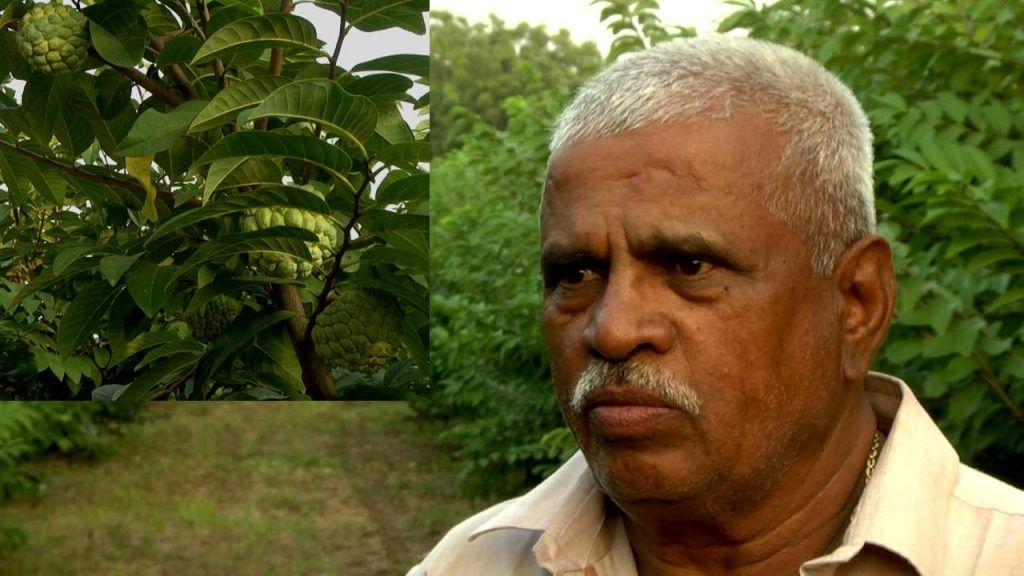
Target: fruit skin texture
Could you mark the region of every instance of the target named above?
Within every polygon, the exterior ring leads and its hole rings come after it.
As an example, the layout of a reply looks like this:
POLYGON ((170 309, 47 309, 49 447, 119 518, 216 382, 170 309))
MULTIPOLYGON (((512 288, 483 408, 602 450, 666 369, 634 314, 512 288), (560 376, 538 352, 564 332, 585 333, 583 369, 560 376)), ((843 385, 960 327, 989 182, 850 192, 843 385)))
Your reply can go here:
POLYGON ((327 306, 319 317, 313 331, 313 337, 317 350, 328 365, 360 372, 372 372, 385 367, 400 347, 401 333, 401 311, 397 302, 388 295, 351 288, 339 290, 335 300, 327 306))
POLYGON ((286 208, 272 207, 246 210, 241 220, 241 228, 247 232, 278 226, 296 226, 317 234, 318 242, 305 242, 312 256, 312 261, 307 261, 288 254, 267 252, 250 253, 250 262, 268 275, 278 277, 296 279, 310 276, 314 266, 321 266, 326 256, 337 246, 338 230, 330 218, 324 215, 294 208, 286 208))
POLYGON ((16 36, 17 46, 32 68, 48 75, 62 75, 79 69, 86 59, 89 42, 86 17, 70 6, 47 4, 35 6, 23 16, 16 36))
POLYGON ((188 324, 194 337, 205 342, 209 342, 224 332, 241 311, 242 305, 239 301, 224 295, 219 295, 191 312, 186 314, 184 318, 188 324))

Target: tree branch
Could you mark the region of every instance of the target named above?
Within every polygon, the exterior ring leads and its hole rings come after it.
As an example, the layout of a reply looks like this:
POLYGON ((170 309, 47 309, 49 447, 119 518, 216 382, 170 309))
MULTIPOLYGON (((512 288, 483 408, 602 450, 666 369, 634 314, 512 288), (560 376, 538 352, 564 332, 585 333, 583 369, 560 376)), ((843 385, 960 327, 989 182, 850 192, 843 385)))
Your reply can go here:
POLYGON ((318 318, 328 304, 328 298, 332 290, 343 259, 352 242, 352 233, 360 214, 360 201, 375 176, 370 172, 370 159, 368 159, 363 169, 364 180, 354 196, 354 204, 353 211, 343 230, 342 243, 335 255, 331 271, 326 278, 323 288, 317 299, 317 304, 306 328, 306 336, 311 338, 318 318))
MULTIPOLYGON (((0 146, 16 152, 36 161, 73 175, 78 178, 102 184, 126 189, 138 194, 140 199, 145 197, 145 189, 136 181, 123 180, 115 177, 96 174, 80 170, 73 165, 64 163, 56 159, 39 154, 2 139, 0 139, 0 146)), ((173 203, 175 199, 171 192, 164 190, 158 190, 157 197, 162 200, 173 203)), ((199 200, 188 200, 188 205, 200 205, 199 200)))
MULTIPOLYGON (((273 76, 279 76, 283 68, 284 52, 284 48, 273 48, 271 54, 269 70, 269 74, 273 76)), ((284 14, 290 13, 293 9, 293 0, 282 0, 281 3, 280 12, 284 14)))
POLYGON ((289 310, 299 312, 296 316, 289 318, 286 322, 287 329, 302 370, 302 379, 307 392, 313 399, 330 399, 336 395, 333 379, 325 362, 317 352, 311 336, 307 336, 306 328, 308 321, 305 315, 304 305, 297 289, 293 285, 273 284, 272 289, 278 308, 284 310, 289 310))
POLYGON ((166 86, 162 83, 133 68, 122 67, 111 63, 102 58, 94 48, 90 46, 89 54, 120 73, 124 75, 137 85, 145 89, 172 107, 176 107, 185 102, 185 99, 173 92, 166 86))
MULTIPOLYGON (((217 58, 212 63, 212 68, 220 89, 224 90, 227 86, 226 70, 221 59, 217 58)), ((196 0, 197 7, 200 17, 200 21, 204 30, 209 21, 210 17, 209 8, 204 0, 196 0)))
MULTIPOLYGON (((169 66, 169 72, 181 89, 189 95, 189 99, 196 100, 198 96, 192 83, 185 74, 180 65, 175 63, 169 66)), ((162 51, 165 44, 163 39, 153 36, 150 40, 150 44, 154 51, 158 53, 162 51)))

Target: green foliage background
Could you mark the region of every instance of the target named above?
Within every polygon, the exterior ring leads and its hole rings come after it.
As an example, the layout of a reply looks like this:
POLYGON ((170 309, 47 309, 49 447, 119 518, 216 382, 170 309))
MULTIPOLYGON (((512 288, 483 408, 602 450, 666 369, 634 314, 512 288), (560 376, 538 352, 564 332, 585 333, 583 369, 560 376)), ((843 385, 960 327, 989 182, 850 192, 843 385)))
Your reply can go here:
POLYGON ((603 62, 594 43, 574 44, 566 30, 551 35, 542 28, 523 23, 508 29, 502 21, 493 16, 488 24, 469 24, 466 19, 443 11, 433 11, 431 15, 431 77, 434 88, 445 95, 433 106, 431 117, 433 152, 435 157, 466 142, 477 119, 503 131, 507 126, 509 118, 503 105, 505 100, 518 94, 531 94, 542 90, 569 91, 598 70, 603 62))
MULTIPOLYGON (((1024 485, 1024 113, 1024 33, 1012 23, 1024 21, 1024 4, 985 0, 969 3, 938 1, 781 0, 767 7, 741 1, 719 31, 736 30, 797 48, 821 62, 852 87, 868 113, 876 139, 876 193, 881 232, 893 242, 900 290, 897 317, 874 367, 906 379, 965 460, 1018 485, 1024 485)), ((549 472, 576 448, 557 414, 539 330, 541 287, 537 266, 539 245, 536 221, 549 126, 569 95, 566 89, 536 90, 504 100, 505 127, 481 115, 460 129, 462 145, 433 160, 432 347, 435 390, 423 412, 452 422, 447 436, 464 459, 463 476, 469 490, 507 494, 522 490, 549 472)), ((676 37, 694 35, 692 30, 663 26, 653 0, 598 0, 604 21, 616 35, 610 58, 676 37)), ((476 87, 448 86, 440 97, 473 92, 476 87)))
POLYGON ((34 71, 16 50, 16 32, 31 2, 0 0, 0 399, 291 399, 344 397, 345 389, 385 387, 399 394, 427 376, 428 159, 428 57, 423 54, 394 54, 357 63, 347 69, 337 64, 344 39, 353 30, 369 34, 394 28, 424 36, 428 0, 336 0, 317 2, 340 32, 338 43, 326 46, 309 20, 293 12, 293 0, 101 0, 72 3, 87 18, 91 49, 84 69, 56 77, 34 71), (311 329, 339 283, 391 295, 404 309, 402 352, 389 369, 370 375, 331 371, 311 342, 311 329), (264 276, 251 266, 251 254, 266 253, 308 260, 312 232, 292 225, 243 232, 238 221, 248 209, 301 209, 333 220, 341 238, 310 277, 294 279, 264 276), (209 343, 190 335, 185 314, 222 294, 243 302, 243 312, 226 331, 209 343), (400 113, 404 105, 422 115, 410 123, 400 113))

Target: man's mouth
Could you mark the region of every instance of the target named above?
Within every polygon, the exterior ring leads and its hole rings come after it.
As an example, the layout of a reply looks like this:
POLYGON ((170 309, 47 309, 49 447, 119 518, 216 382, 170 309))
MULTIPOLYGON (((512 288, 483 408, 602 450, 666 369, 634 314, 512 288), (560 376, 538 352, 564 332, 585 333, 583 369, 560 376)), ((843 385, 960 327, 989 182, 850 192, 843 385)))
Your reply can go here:
POLYGON ((677 418, 682 411, 656 394, 643 390, 615 388, 601 388, 589 397, 585 405, 584 414, 588 421, 591 432, 609 440, 639 440, 655 436, 666 420, 677 418))

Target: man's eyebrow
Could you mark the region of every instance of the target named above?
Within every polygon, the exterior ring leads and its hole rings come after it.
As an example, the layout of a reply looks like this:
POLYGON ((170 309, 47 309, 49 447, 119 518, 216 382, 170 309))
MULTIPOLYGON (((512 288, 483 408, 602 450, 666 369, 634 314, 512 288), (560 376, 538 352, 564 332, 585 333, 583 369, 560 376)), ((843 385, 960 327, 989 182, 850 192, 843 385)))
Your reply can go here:
POLYGON ((635 250, 646 256, 661 259, 668 259, 681 256, 697 256, 706 258, 714 263, 731 267, 741 271, 747 271, 749 267, 742 264, 742 260, 731 250, 726 247, 724 243, 699 232, 674 233, 666 231, 656 231, 635 242, 635 250))
POLYGON ((554 265, 569 263, 598 261, 600 259, 593 252, 575 246, 564 244, 548 244, 543 247, 540 260, 541 268, 547 268, 554 265))

